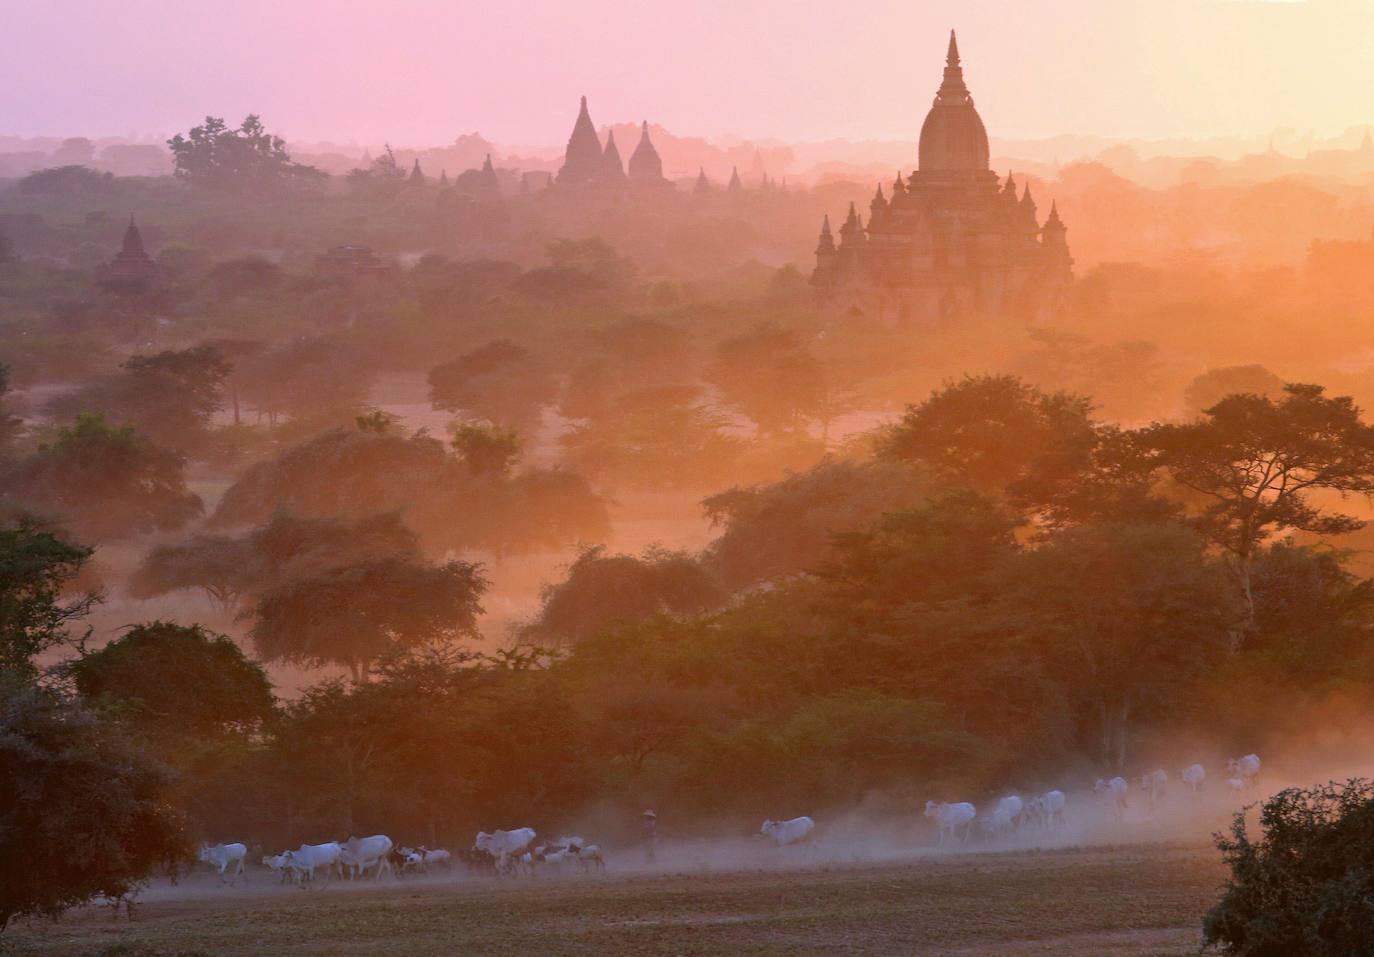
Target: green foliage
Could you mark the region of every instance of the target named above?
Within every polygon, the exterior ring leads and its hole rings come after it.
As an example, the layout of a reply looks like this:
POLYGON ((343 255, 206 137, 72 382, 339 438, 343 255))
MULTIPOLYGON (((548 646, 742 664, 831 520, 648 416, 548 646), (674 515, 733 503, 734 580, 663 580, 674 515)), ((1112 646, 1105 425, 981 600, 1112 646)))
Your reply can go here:
POLYGON ((59 517, 84 538, 98 541, 154 530, 173 531, 202 513, 202 500, 185 488, 184 459, 179 453, 154 445, 131 427, 111 427, 100 414, 80 414, 71 426, 60 429, 55 440, 16 463, 4 477, 4 485, 16 501, 59 517))
POLYGON ((0 681, 16 679, 31 680, 38 675, 33 658, 70 638, 69 624, 84 617, 98 598, 90 594, 72 596, 67 594, 93 550, 71 543, 31 522, 21 522, 0 528, 0 681))
POLYGON ((703 504, 709 520, 722 531, 707 550, 706 560, 732 589, 742 589, 760 581, 813 569, 828 556, 832 534, 863 529, 878 521, 883 514, 909 508, 925 498, 927 484, 915 470, 902 462, 878 461, 857 462, 845 459, 829 458, 809 469, 768 485, 729 489, 708 497, 703 504))
POLYGON ((1218 836, 1216 843, 1232 873, 1223 898, 1205 915, 1203 931, 1205 943, 1235 957, 1278 957, 1300 953, 1307 957, 1342 957, 1374 950, 1374 911, 1370 905, 1374 881, 1374 781, 1353 779, 1309 789, 1290 788, 1264 802, 1259 817, 1260 836, 1252 839, 1247 829, 1244 812, 1237 814, 1229 837, 1218 836))
POLYGON ((268 133, 258 117, 250 114, 237 129, 228 128, 223 119, 207 116, 203 124, 192 128, 188 134, 176 134, 167 144, 173 155, 176 176, 193 186, 236 193, 263 193, 290 187, 316 185, 327 177, 322 171, 292 161, 282 138, 268 133))
POLYGON ((797 430, 809 419, 817 417, 821 412, 825 399, 820 366, 806 345, 797 334, 774 325, 763 325, 722 342, 707 373, 707 380, 718 389, 729 406, 753 420, 762 434, 773 434, 797 430))
POLYGON ((718 608, 727 595, 706 569, 688 554, 650 549, 641 557, 607 554, 604 545, 584 549, 570 567, 565 581, 544 590, 540 612, 528 628, 527 635, 539 641, 576 643, 616 623, 661 614, 688 615, 718 608))
POLYGON ((39 689, 0 685, 0 821, 0 853, 7 862, 23 862, 23 866, 0 867, 0 928, 19 916, 55 917, 64 910, 101 896, 118 900, 136 890, 157 868, 172 868, 190 859, 190 846, 181 815, 168 801, 169 773, 112 726, 80 707, 66 704, 39 689))
POLYGON ((66 418, 97 411, 114 423, 133 426, 155 443, 182 448, 203 447, 213 417, 224 404, 224 384, 233 367, 215 347, 206 345, 177 351, 168 350, 149 356, 135 355, 122 364, 122 373, 94 381, 50 403, 50 411, 59 417, 66 418))
POLYGON ((158 738, 188 736, 206 738, 245 735, 260 728, 275 711, 270 681, 260 666, 246 658, 230 638, 208 632, 199 625, 183 626, 164 621, 156 621, 128 628, 123 635, 98 650, 84 654, 69 665, 78 692, 90 705, 114 705, 121 719, 139 730, 141 734, 158 738))
POLYGON ((268 661, 293 661, 312 665, 339 664, 348 666, 355 678, 365 678, 373 661, 398 649, 476 636, 476 620, 481 611, 480 600, 488 585, 479 565, 457 561, 435 566, 395 556, 333 567, 313 575, 302 575, 263 590, 257 601, 251 635, 258 652, 268 661))
POLYGON ((22 178, 16 186, 21 193, 58 195, 73 194, 110 194, 116 192, 116 180, 110 172, 102 173, 82 165, 66 165, 36 171, 22 178))
POLYGON ((520 455, 522 446, 517 432, 495 426, 462 425, 454 430, 452 445, 463 462, 474 475, 490 475, 502 477, 509 475, 520 455))

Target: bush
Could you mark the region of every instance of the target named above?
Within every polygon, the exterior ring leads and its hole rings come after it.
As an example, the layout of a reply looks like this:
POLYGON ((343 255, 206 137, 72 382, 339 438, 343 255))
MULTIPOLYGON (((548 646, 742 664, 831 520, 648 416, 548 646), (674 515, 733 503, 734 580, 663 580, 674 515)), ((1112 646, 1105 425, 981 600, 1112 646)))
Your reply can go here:
POLYGON ((1236 815, 1229 839, 1218 835, 1217 844, 1232 873, 1224 897, 1204 918, 1204 943, 1239 957, 1284 957, 1298 953, 1309 957, 1341 957, 1374 952, 1374 791, 1374 780, 1355 779, 1305 790, 1295 788, 1282 791, 1264 804, 1260 814, 1261 838, 1251 841, 1243 813, 1236 815))

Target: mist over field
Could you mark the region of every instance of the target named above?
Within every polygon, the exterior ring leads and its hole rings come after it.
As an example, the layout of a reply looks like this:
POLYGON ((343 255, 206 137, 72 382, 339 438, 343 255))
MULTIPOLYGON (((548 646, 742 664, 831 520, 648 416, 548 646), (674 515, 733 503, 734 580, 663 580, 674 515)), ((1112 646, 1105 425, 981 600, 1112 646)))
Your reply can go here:
POLYGON ((1005 5, 816 14, 763 3, 706 36, 674 14, 596 1, 452 21, 448 6, 408 2, 389 15, 301 2, 212 14, 136 3, 118 23, 17 10, 0 48, 19 65, 69 42, 69 65, 29 69, 0 96, 0 860, 0 945, 38 954, 485 953, 1185 954, 1367 952, 1374 772, 1374 116, 1364 98, 1374 15, 1348 0, 1005 5), (210 25, 222 43, 189 64, 190 40, 210 25))

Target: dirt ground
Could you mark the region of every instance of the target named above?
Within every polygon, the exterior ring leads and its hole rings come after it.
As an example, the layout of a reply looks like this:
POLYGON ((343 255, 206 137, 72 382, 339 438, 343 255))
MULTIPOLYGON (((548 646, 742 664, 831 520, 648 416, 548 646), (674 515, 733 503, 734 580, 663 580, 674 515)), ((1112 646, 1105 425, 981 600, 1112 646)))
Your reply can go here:
POLYGON ((132 921, 94 907, 71 913, 59 923, 23 922, 0 935, 0 953, 85 957, 122 945, 130 956, 202 954, 229 957, 402 953, 408 957, 614 955, 886 955, 1036 957, 1180 957, 1198 952, 1201 916, 1219 894, 1224 875, 1215 850, 1201 843, 1110 846, 915 857, 881 864, 778 860, 751 869, 713 870, 709 856, 680 871, 648 873, 611 867, 605 877, 570 875, 500 880, 452 875, 305 890, 278 886, 259 868, 239 887, 222 887, 204 874, 174 886, 150 887, 132 921))

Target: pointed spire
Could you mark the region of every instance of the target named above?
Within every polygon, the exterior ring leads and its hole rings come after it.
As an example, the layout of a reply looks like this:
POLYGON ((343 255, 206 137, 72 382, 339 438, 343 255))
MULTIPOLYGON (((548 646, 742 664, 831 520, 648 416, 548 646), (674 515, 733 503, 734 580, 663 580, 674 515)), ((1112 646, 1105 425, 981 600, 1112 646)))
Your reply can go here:
POLYGON ((650 138, 648 123, 644 121, 641 128, 641 135, 638 143, 629 160, 628 173, 631 181, 645 185, 662 185, 668 183, 662 172, 662 162, 650 138))
POLYGON ((568 184, 585 184, 597 181, 604 171, 602 146, 589 114, 586 96, 582 96, 578 115, 566 149, 564 163, 557 176, 558 182, 568 184))
POLYGON ((120 254, 121 258, 132 257, 141 259, 147 258, 140 231, 136 224, 134 215, 131 213, 124 235, 120 254))
POLYGON ((846 219, 840 230, 841 240, 841 247, 849 247, 863 241, 863 229, 862 222, 857 212, 855 204, 851 201, 846 219))
POLYGON ((1057 211, 1057 200, 1052 200, 1051 210, 1046 221, 1046 226, 1055 225, 1062 225, 1062 221, 1057 211))
POLYGON ((492 198, 500 198, 500 181, 493 164, 489 153, 487 153, 480 171, 480 189, 483 195, 492 198))
POLYGON ((960 59, 957 46, 956 34, 954 29, 951 29, 947 54, 947 65, 956 67, 960 65, 960 59))
POLYGON ((899 169, 892 188, 894 202, 897 197, 906 193, 906 189, 902 175, 899 169))
POLYGON ((602 157, 602 175, 606 181, 615 183, 625 181, 625 169, 614 139, 614 133, 612 129, 608 134, 605 148, 602 157))
POLYGON ((697 194, 705 194, 710 192, 712 187, 704 172, 704 167, 699 167, 699 174, 695 182, 694 191, 697 194))
POLYGON ((417 157, 413 162, 413 166, 409 176, 409 183, 412 185, 423 185, 425 182, 425 177, 422 171, 417 157))
POLYGON ((445 187, 450 186, 448 176, 447 178, 446 168, 441 169, 441 176, 439 182, 439 187, 445 187))
POLYGON ((815 254, 819 257, 835 253, 835 246, 828 217, 826 214, 824 217, 817 249, 815 254))
POLYGON ((482 173, 494 173, 494 169, 490 153, 487 153, 485 157, 482 169, 482 173))
POLYGON ((943 76, 943 82, 937 93, 936 101, 948 104, 972 100, 963 78, 955 33, 951 29, 946 65, 943 76))
POLYGON ((732 167, 732 174, 726 189, 731 192, 736 192, 742 190, 742 183, 738 173, 737 167, 732 167))

